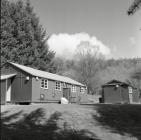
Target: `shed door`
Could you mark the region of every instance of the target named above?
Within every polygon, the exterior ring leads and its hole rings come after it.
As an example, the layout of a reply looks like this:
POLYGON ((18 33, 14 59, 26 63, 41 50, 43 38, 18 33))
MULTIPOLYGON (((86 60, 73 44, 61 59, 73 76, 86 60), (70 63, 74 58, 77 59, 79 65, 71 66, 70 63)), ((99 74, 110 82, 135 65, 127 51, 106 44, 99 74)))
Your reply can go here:
POLYGON ((133 103, 133 98, 132 93, 129 93, 129 97, 130 103, 133 103))
POLYGON ((71 93, 70 88, 63 88, 63 97, 70 101, 70 97, 71 93))
POLYGON ((133 95, 133 91, 132 87, 128 87, 129 93, 129 100, 131 104, 133 101, 133 97, 132 93, 133 95))
POLYGON ((6 84, 7 88, 6 97, 6 101, 9 102, 11 101, 11 79, 7 79, 6 82, 7 80, 6 84))

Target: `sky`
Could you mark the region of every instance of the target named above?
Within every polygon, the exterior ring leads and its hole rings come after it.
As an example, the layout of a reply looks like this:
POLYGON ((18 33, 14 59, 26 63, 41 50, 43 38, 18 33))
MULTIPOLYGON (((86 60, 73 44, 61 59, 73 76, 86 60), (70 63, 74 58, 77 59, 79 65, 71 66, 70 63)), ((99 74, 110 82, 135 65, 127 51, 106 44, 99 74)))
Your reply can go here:
POLYGON ((120 58, 126 58, 141 57, 141 9, 131 16, 127 16, 127 11, 131 4, 132 4, 133 0, 30 0, 31 4, 34 8, 34 11, 40 19, 40 22, 46 30, 48 36, 50 37, 47 43, 51 49, 55 51, 58 56, 60 55, 70 59, 76 51, 77 47, 81 45, 83 46, 88 43, 92 48, 98 47, 99 52, 108 57, 117 59, 120 58))

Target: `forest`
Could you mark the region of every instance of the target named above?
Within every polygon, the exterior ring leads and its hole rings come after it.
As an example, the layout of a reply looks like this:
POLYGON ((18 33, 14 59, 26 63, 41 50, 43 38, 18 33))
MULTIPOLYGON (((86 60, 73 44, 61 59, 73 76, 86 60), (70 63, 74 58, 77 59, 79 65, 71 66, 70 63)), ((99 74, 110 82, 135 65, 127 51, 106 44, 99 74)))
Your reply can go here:
POLYGON ((99 93, 101 89, 101 85, 102 85, 111 80, 115 79, 121 81, 126 82, 139 89, 141 89, 141 58, 129 58, 123 59, 123 58, 115 60, 116 59, 104 59, 104 57, 100 58, 96 57, 96 56, 91 54, 87 52, 86 54, 80 55, 77 54, 77 57, 71 60, 66 60, 63 58, 59 57, 55 57, 54 60, 54 64, 56 69, 55 73, 62 75, 67 76, 76 80, 83 83, 83 84, 87 85, 89 95, 90 94, 99 94, 99 93))
POLYGON ((94 50, 90 47, 80 46, 76 51, 72 59, 66 59, 63 57, 58 57, 49 47, 47 43, 48 37, 46 31, 40 23, 39 19, 30 3, 30 1, 24 2, 20 0, 16 2, 11 2, 7 0, 2 0, 1 5, 2 8, 1 11, 1 67, 5 62, 10 61, 28 66, 42 70, 70 77, 86 85, 88 90, 88 94, 99 94, 101 87, 101 85, 109 81, 114 79, 126 82, 134 86, 139 89, 141 89, 141 58, 118 58, 120 59, 107 58, 99 53, 96 49, 94 50))

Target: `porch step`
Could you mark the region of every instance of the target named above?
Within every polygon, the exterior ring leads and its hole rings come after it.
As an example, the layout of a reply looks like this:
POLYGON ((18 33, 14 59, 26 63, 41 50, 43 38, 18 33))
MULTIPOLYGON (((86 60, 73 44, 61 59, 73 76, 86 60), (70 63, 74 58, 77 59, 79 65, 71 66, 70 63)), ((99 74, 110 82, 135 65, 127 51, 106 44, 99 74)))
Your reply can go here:
POLYGON ((61 104, 68 104, 69 102, 66 98, 62 97, 61 98, 61 104))

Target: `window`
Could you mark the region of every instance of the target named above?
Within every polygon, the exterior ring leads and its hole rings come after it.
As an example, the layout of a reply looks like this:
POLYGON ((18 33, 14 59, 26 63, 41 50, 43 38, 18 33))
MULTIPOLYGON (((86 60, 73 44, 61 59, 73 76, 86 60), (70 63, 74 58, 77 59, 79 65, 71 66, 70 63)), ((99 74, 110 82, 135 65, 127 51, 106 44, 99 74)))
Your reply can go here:
POLYGON ((131 93, 133 93, 132 88, 133 87, 128 87, 129 93, 133 94, 131 93))
POLYGON ((48 80, 46 79, 41 79, 41 88, 48 89, 48 80))
POLYGON ((61 92, 61 82, 56 82, 56 87, 55 88, 56 90, 60 90, 61 92))
POLYGON ((72 92, 76 92, 76 86, 74 85, 72 85, 71 90, 72 92))
POLYGON ((85 90, 84 87, 80 87, 80 93, 84 93, 85 90))

